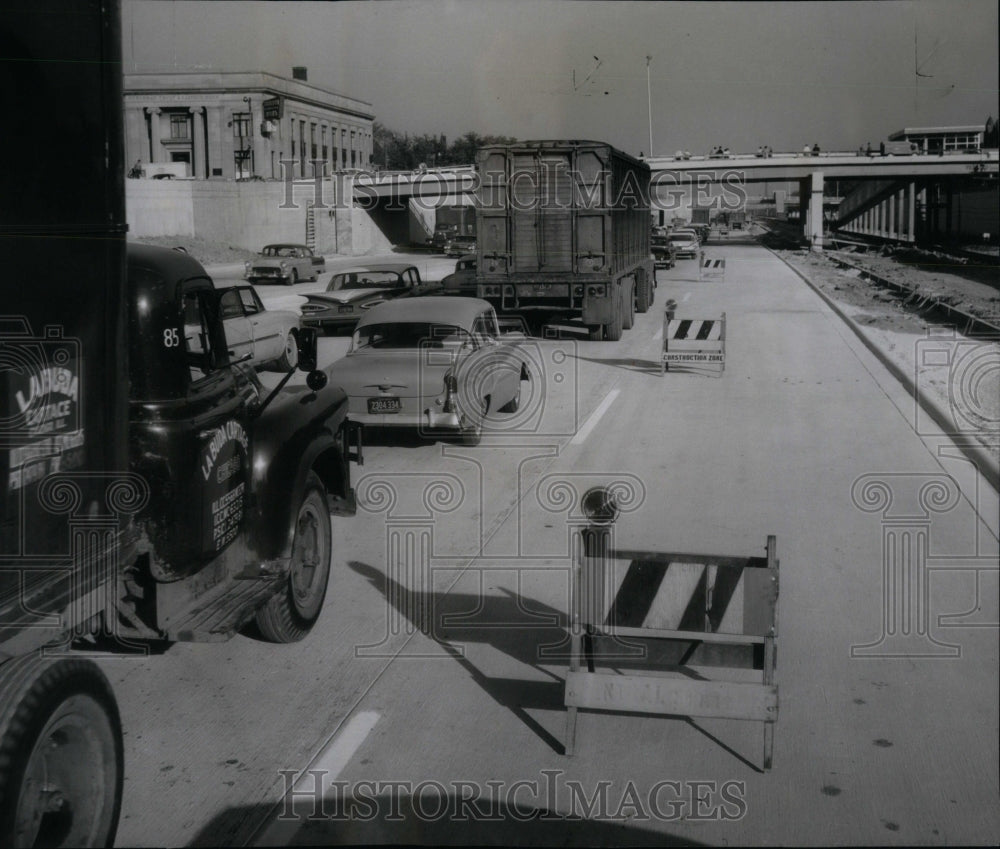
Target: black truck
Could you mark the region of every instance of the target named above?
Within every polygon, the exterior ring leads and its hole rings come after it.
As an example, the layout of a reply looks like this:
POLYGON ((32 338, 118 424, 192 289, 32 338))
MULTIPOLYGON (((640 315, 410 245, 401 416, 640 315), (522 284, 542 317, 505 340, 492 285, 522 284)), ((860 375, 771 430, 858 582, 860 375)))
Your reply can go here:
POLYGON ((346 420, 346 397, 317 369, 315 333, 300 333, 299 367, 309 378, 265 387, 248 362, 230 362, 216 288, 198 261, 178 250, 126 245, 122 119, 120 11, 116 0, 62 0, 6 8, 0 24, 0 77, 3 97, 27 127, 44 128, 7 163, 0 227, 6 267, 0 327, 0 846, 113 844, 121 804, 123 755, 121 724, 112 689, 91 654, 161 650, 172 641, 224 640, 252 623, 264 638, 284 643, 302 638, 321 614, 335 538, 329 515, 355 512, 350 462, 361 462, 361 432, 346 420))

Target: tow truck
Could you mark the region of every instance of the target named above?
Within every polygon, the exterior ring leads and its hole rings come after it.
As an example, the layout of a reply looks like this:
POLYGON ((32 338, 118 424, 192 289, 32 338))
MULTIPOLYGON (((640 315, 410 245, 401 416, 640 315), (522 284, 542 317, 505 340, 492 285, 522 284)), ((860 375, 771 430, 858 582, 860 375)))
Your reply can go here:
POLYGON ((172 642, 225 640, 252 624, 270 642, 303 639, 322 612, 336 540, 330 516, 355 513, 350 464, 363 462, 360 428, 346 420, 347 398, 317 366, 316 333, 306 328, 299 335, 298 368, 265 385, 249 362, 229 358, 217 289, 200 263, 183 251, 126 244, 120 14, 117 0, 60 0, 6 10, 0 77, 14 86, 3 94, 29 124, 48 128, 6 174, 9 200, 0 213, 6 269, 0 325, 0 715, 0 846, 100 846, 113 844, 121 806, 123 775, 122 726, 111 685, 93 656, 161 651, 172 642), (70 137, 74 169, 53 171, 50 163, 64 160, 70 137))

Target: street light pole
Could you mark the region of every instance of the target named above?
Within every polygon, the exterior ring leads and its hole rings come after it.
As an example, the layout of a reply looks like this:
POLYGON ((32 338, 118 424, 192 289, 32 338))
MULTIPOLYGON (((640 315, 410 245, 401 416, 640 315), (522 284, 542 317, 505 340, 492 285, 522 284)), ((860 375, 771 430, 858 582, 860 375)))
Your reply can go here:
POLYGON ((648 156, 651 158, 653 154, 652 149, 653 144, 652 129, 651 98, 650 69, 651 55, 646 55, 647 84, 647 100, 648 110, 649 132, 649 145, 648 156))

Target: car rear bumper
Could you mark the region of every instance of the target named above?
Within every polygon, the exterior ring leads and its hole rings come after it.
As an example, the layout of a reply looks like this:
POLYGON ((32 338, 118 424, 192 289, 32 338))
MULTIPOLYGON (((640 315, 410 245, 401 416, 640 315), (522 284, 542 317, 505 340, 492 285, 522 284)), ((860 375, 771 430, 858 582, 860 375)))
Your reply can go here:
POLYGON ((460 417, 458 413, 447 413, 426 409, 421 413, 409 413, 371 414, 351 411, 349 415, 352 421, 356 421, 368 427, 413 427, 422 430, 440 430, 457 431, 461 429, 460 417))

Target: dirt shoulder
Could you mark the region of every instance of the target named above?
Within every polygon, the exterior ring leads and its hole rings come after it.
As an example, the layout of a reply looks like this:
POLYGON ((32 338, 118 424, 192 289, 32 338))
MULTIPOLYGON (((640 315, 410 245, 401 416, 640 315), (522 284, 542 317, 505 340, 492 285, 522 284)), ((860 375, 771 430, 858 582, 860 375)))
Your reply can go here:
POLYGON ((211 241, 195 236, 164 236, 128 239, 137 243, 170 248, 181 246, 204 266, 240 263, 253 259, 257 254, 253 251, 219 242, 211 241))
MULTIPOLYGON (((881 355, 911 380, 921 395, 955 420, 960 416, 962 434, 972 433, 996 464, 1000 459, 1000 341, 966 340, 937 324, 930 323, 901 303, 900 299, 861 278, 858 271, 840 268, 834 261, 837 252, 824 253, 782 250, 775 252, 839 307, 842 313, 881 355), (935 347, 946 347, 950 356, 947 364, 920 355, 931 339, 935 347)), ((883 256, 844 255, 848 261, 928 294, 940 293, 958 298, 954 305, 984 318, 997 315, 1000 304, 997 289, 968 280, 954 281, 945 272, 913 268, 883 256)))

